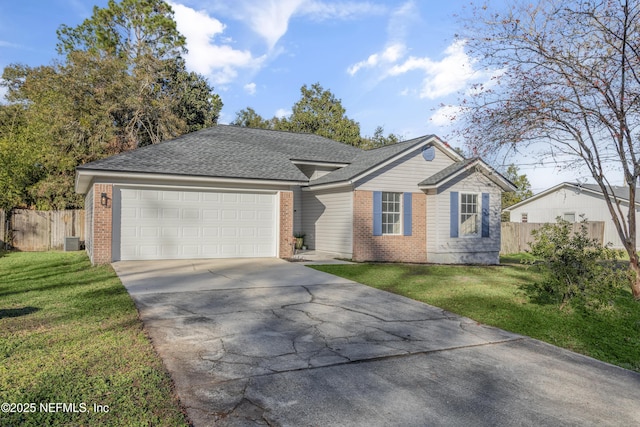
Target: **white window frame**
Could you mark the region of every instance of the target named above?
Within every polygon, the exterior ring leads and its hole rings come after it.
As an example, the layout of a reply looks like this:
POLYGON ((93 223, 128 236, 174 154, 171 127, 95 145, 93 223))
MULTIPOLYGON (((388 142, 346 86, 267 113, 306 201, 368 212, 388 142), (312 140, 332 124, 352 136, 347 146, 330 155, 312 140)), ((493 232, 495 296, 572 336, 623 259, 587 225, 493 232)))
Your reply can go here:
POLYGON ((521 213, 521 222, 524 223, 528 223, 528 213, 521 213))
POLYGON ((466 238, 475 238, 481 236, 481 231, 482 209, 481 202, 482 198, 481 193, 469 192, 460 192, 459 194, 458 207, 458 229, 459 237, 466 238), (476 216, 476 229, 475 233, 465 233, 462 219, 463 213, 463 196, 475 196, 476 216))
POLYGON ((382 206, 381 221, 382 235, 402 235, 403 229, 403 193, 399 192, 382 192, 382 206), (398 215, 398 222, 385 222, 385 218, 387 218, 387 215, 398 215), (398 206, 398 211, 393 211, 385 210, 385 206, 388 206, 388 202, 398 206), (391 194, 398 198, 397 203, 394 199, 393 201, 385 200, 385 196, 391 195, 391 194), (397 229, 392 232, 388 232, 386 226, 390 225, 397 229))
POLYGON ((571 223, 576 223, 576 217, 577 217, 575 212, 564 212, 562 218, 564 218, 562 219, 571 223), (567 215, 573 216, 573 220, 571 221, 567 220, 566 217, 567 215))

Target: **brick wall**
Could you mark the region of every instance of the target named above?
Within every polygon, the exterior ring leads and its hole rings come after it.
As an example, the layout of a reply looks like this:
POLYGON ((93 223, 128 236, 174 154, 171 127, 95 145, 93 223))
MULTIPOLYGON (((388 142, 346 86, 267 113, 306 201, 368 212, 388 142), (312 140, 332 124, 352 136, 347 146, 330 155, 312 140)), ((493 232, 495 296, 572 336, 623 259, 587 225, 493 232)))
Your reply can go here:
POLYGON ((412 236, 391 235, 373 236, 373 192, 358 190, 353 194, 354 219, 353 234, 353 260, 358 261, 376 261, 426 263, 426 195, 421 193, 412 193, 412 236))
POLYGON ((293 192, 289 191, 284 191, 279 193, 280 203, 279 209, 280 213, 279 224, 279 252, 278 256, 281 258, 289 258, 293 256, 293 247, 294 241, 293 232, 293 217, 294 213, 293 200, 293 192))
POLYGON ((106 264, 112 262, 112 204, 113 188, 111 184, 94 184, 93 201, 93 253, 92 264, 106 264), (107 193, 107 206, 103 206, 101 202, 101 193, 107 193))

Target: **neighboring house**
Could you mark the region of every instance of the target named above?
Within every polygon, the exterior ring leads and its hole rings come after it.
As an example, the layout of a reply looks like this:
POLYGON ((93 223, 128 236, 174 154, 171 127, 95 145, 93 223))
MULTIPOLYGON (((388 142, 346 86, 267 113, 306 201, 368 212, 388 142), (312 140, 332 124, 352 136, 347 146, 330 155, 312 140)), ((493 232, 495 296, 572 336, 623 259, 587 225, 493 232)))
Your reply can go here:
MULTIPOLYGON (((622 242, 617 232, 602 192, 599 186, 595 184, 562 183, 535 195, 503 210, 510 213, 510 222, 555 223, 557 217, 573 222, 578 222, 583 218, 589 221, 601 221, 605 222, 603 242, 612 244, 612 248, 623 249, 622 242)), ((628 187, 614 187, 612 189, 616 197, 621 201, 622 211, 624 216, 628 215, 629 199, 628 187)), ((640 211, 640 203, 636 202, 636 216, 640 211)), ((640 243, 640 233, 636 240, 640 243)))
POLYGON ((480 159, 464 159, 436 136, 426 136, 393 145, 366 151, 315 135, 220 125, 80 166, 76 174, 76 192, 86 195, 86 247, 93 263, 107 263, 120 260, 238 257, 289 257, 293 255, 293 233, 304 233, 307 247, 360 261, 386 261, 450 263, 498 263, 500 246, 500 214, 501 192, 514 190, 514 186, 480 159))

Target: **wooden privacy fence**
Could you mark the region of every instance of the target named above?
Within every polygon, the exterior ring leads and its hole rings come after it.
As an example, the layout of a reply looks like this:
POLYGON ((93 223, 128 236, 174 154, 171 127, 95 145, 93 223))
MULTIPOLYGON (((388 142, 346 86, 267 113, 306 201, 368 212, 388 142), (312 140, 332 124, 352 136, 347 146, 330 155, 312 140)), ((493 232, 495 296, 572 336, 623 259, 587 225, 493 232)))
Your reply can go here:
POLYGON ((84 210, 42 211, 15 209, 8 214, 0 210, 0 222, 2 230, 0 234, 0 243, 20 251, 36 251, 63 250, 65 237, 77 237, 83 242, 85 238, 84 219, 84 210))
MULTIPOLYGON (((542 227, 545 223, 529 223, 501 222, 501 254, 509 254, 518 253, 530 249, 529 242, 533 241, 532 231, 542 227)), ((601 221, 586 222, 588 238, 597 239, 601 245, 604 238, 604 229, 605 223, 601 221)), ((573 223, 573 230, 574 233, 580 230, 580 223, 573 223)))

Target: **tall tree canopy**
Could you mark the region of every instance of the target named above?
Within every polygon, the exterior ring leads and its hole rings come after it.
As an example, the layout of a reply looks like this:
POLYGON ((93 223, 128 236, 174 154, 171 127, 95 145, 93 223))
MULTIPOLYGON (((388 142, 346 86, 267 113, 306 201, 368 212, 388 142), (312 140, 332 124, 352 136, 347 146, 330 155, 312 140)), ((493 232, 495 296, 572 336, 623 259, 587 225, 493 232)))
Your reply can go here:
POLYGON ((202 75, 187 71, 183 57, 185 40, 177 30, 170 5, 161 0, 123 0, 119 3, 111 0, 105 9, 95 7, 91 17, 75 28, 61 26, 58 32, 60 60, 50 65, 35 67, 11 65, 4 69, 2 82, 8 89, 7 98, 10 104, 3 115, 15 115, 17 120, 0 120, 0 160, 16 152, 36 152, 37 156, 23 156, 24 162, 18 164, 25 170, 0 186, 10 186, 12 197, 7 197, 2 207, 31 206, 43 209, 82 207, 82 199, 72 191, 75 166, 124 151, 151 144, 185 133, 214 125, 217 121, 222 103, 202 75))
POLYGON ((490 85, 476 87, 464 105, 466 122, 463 133, 471 147, 480 150, 535 143, 546 148, 546 155, 572 164, 586 166, 604 194, 604 198, 618 233, 630 257, 630 266, 635 278, 631 286, 635 297, 640 300, 640 265, 636 247, 636 210, 627 208, 614 194, 611 184, 622 175, 629 192, 629 204, 634 207, 640 167, 640 2, 621 0, 606 1, 596 0, 542 0, 534 3, 516 2, 501 10, 479 8, 471 18, 464 35, 470 53, 489 70, 494 70, 495 77, 490 85))
MULTIPOLYGON (((519 168, 514 164, 508 165, 508 167, 504 175, 507 179, 511 181, 517 188, 515 192, 502 192, 502 209, 506 208, 522 201, 532 196, 531 185, 526 175, 527 174, 519 174, 519 168)), ((509 221, 509 213, 504 213, 502 217, 502 221, 509 221)))
POLYGON ((292 113, 289 117, 265 119, 249 107, 236 113, 236 118, 231 124, 239 126, 316 134, 351 145, 367 149, 374 148, 399 142, 403 139, 398 136, 390 133, 386 138, 383 134, 384 130, 381 126, 377 127, 373 137, 367 138, 360 137, 360 124, 346 116, 346 110, 339 99, 329 90, 325 90, 318 82, 308 87, 304 84, 301 88, 301 98, 292 106, 292 113))
POLYGON ((284 130, 317 134, 347 144, 358 145, 360 141, 360 127, 358 123, 346 116, 346 110, 342 105, 341 100, 335 97, 329 90, 325 90, 318 82, 309 87, 303 85, 301 89, 301 99, 294 104, 291 116, 279 121, 278 128, 284 130))

